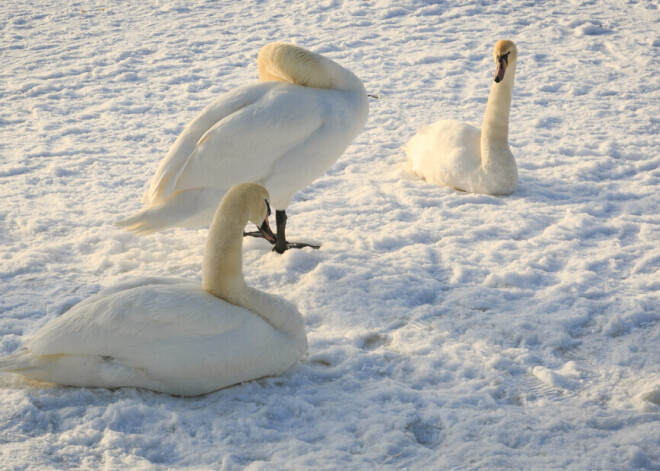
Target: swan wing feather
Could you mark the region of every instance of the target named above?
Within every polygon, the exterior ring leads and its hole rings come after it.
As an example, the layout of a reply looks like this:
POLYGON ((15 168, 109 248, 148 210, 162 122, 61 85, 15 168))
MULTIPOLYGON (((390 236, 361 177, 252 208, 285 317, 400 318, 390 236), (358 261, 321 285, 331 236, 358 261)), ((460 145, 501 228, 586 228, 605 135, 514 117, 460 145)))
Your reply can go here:
POLYGON ((143 285, 122 290, 104 291, 83 301, 41 329, 25 345, 32 355, 95 355, 116 358, 142 359, 149 360, 162 346, 171 349, 187 344, 193 347, 209 339, 222 337, 241 327, 246 319, 258 318, 246 310, 223 301, 203 291, 200 287, 187 283, 177 284, 166 283, 143 285))
POLYGON ((183 169, 194 151, 199 140, 215 123, 258 100, 262 97, 265 91, 261 84, 244 87, 226 93, 204 108, 183 130, 160 163, 151 181, 150 186, 144 197, 145 203, 155 203, 163 199, 168 195, 172 194, 176 179, 183 169))
POLYGON ((228 94, 202 113, 203 119, 197 117, 185 132, 185 145, 180 145, 176 157, 166 158, 154 180, 158 182, 151 193, 165 199, 174 193, 196 188, 226 189, 239 181, 261 181, 267 177, 280 157, 307 140, 323 124, 325 108, 323 101, 318 99, 319 90, 312 92, 304 87, 280 82, 266 82, 240 89, 243 100, 237 100, 234 93, 228 94), (225 100, 230 100, 234 106, 224 105, 225 100), (195 144, 190 144, 195 137, 195 144), (201 132, 204 125, 208 126, 201 132))

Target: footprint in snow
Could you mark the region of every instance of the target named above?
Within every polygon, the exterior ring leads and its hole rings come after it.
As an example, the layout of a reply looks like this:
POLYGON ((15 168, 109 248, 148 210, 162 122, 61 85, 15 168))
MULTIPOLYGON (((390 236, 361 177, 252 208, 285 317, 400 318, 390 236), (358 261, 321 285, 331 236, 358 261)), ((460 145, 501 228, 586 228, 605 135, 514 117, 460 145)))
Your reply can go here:
POLYGON ((382 346, 386 346, 390 344, 391 340, 386 336, 376 333, 371 333, 364 337, 363 340, 362 348, 366 350, 374 350, 382 346))

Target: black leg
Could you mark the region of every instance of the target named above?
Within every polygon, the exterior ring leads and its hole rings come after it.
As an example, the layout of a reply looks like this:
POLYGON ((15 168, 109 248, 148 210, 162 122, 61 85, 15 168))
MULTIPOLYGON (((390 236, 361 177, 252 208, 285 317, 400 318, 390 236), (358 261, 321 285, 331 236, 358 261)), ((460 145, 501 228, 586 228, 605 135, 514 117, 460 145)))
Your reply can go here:
POLYGON ((276 230, 277 240, 273 249, 275 251, 281 254, 287 249, 287 243, 286 239, 285 232, 287 217, 285 210, 276 210, 276 230))
POLYGON ((321 246, 303 243, 292 243, 287 241, 285 233, 287 217, 285 210, 276 210, 277 240, 273 249, 275 251, 281 254, 288 249, 293 248, 300 248, 309 247, 317 249, 321 246))

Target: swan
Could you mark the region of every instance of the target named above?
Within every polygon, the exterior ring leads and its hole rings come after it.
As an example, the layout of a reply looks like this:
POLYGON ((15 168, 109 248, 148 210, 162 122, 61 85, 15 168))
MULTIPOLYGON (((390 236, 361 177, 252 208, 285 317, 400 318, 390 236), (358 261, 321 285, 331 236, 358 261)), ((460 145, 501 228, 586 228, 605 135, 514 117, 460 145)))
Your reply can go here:
POLYGON ((295 306, 283 299, 247 286, 242 275, 242 246, 243 230, 248 220, 258 224, 266 237, 275 238, 268 225, 269 195, 262 186, 252 183, 236 185, 228 191, 217 210, 207 238, 202 267, 202 286, 186 280, 147 278, 105 289, 78 304, 61 316, 49 322, 12 355, 0 360, 0 370, 16 373, 32 379, 71 386, 114 388, 128 386, 145 388, 174 395, 189 396, 199 395, 256 378, 280 374, 302 359, 308 349, 303 318, 295 306))
POLYGON ((493 55, 496 65, 493 83, 491 87, 481 130, 474 126, 454 120, 441 120, 425 127, 412 137, 404 148, 414 173, 432 183, 443 185, 467 192, 501 195, 513 194, 519 178, 516 163, 508 144, 509 119, 517 57, 517 47, 511 40, 500 40, 495 45, 493 55))
POLYGON ((257 55, 259 83, 242 87, 226 93, 208 106, 188 124, 159 165, 143 198, 144 206, 138 213, 117 223, 136 233, 149 233, 173 226, 194 227, 207 225, 224 193, 235 183, 256 182, 266 187, 272 197, 271 203, 276 210, 277 238, 274 249, 278 252, 312 245, 289 243, 286 239, 286 209, 295 193, 309 184, 332 166, 365 125, 368 114, 368 99, 362 81, 350 71, 324 57, 291 44, 277 42, 265 45, 257 55))

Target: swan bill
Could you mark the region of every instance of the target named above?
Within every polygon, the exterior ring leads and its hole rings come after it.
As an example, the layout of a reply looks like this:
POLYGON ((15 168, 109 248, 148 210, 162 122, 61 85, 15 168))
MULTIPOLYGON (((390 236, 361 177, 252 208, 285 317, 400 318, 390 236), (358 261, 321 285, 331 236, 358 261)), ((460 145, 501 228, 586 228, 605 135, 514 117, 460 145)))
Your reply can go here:
POLYGON ((274 233, 272 231, 269 224, 268 217, 267 216, 264 220, 264 221, 260 227, 259 226, 259 231, 262 235, 264 239, 273 244, 276 242, 276 237, 274 233))
POLYGON ((494 75, 494 80, 497 84, 503 80, 508 62, 508 53, 498 58, 497 65, 494 75))

